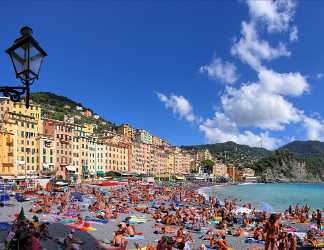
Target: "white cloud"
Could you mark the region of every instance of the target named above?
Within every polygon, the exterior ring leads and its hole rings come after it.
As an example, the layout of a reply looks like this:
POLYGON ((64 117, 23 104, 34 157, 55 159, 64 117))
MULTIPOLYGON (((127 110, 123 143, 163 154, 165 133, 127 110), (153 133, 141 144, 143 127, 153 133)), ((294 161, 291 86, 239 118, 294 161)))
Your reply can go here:
POLYGON ((285 73, 281 74, 267 69, 262 69, 258 74, 260 84, 261 84, 263 89, 267 92, 276 94, 280 94, 290 96, 301 96, 304 92, 309 90, 309 85, 306 80, 304 76, 299 73, 285 73))
POLYGON ((259 38, 254 23, 249 23, 242 21, 242 28, 241 32, 242 36, 238 42, 234 43, 231 49, 232 55, 238 56, 241 60, 249 65, 254 69, 258 71, 263 68, 261 62, 263 60, 271 61, 270 60, 283 56, 290 56, 290 53, 286 47, 283 43, 279 43, 277 47, 271 47, 267 41, 261 40, 259 38))
POLYGON ((298 39, 298 28, 295 26, 294 25, 291 29, 289 36, 289 40, 292 42, 297 41, 298 39))
POLYGON ((269 136, 267 131, 258 135, 250 131, 245 131, 241 134, 240 132, 235 123, 234 123, 222 113, 216 112, 212 119, 207 119, 204 123, 199 126, 200 131, 204 133, 205 137, 209 143, 233 141, 237 143, 251 146, 260 147, 261 145, 269 149, 273 149, 279 145, 280 141, 277 139, 269 136))
POLYGON ((307 139, 312 140, 324 140, 324 121, 313 118, 307 117, 305 115, 304 122, 304 126, 306 129, 306 133, 307 139))
MULTIPOLYGON (((260 38, 264 26, 269 33, 277 32, 288 33, 290 42, 298 41, 298 27, 289 25, 292 21, 296 6, 295 0, 246 0, 249 8, 250 20, 242 21, 241 36, 231 47, 231 54, 238 57, 242 62, 248 64, 252 69, 256 70, 258 79, 252 82, 243 83, 238 87, 226 86, 225 92, 221 97, 221 104, 212 118, 203 120, 194 114, 192 106, 184 97, 172 95, 168 97, 162 94, 158 93, 160 100, 165 103, 165 107, 173 109, 173 113, 178 114, 190 122, 195 121, 209 142, 222 142, 231 141, 252 146, 260 146, 261 144, 267 148, 272 149, 280 145, 282 141, 270 136, 269 131, 283 130, 288 124, 297 124, 304 127, 306 131, 306 138, 314 140, 324 140, 324 121, 320 118, 309 117, 305 115, 303 110, 297 108, 286 98, 300 96, 309 90, 309 84, 305 76, 298 72, 280 73, 266 67, 264 63, 283 56, 290 57, 290 52, 284 43, 280 42, 275 46, 260 38), (261 133, 255 133, 253 129, 260 129, 261 133), (183 106, 187 108, 179 108, 183 106)), ((237 69, 235 65, 229 62, 223 61, 219 58, 214 58, 211 64, 200 67, 200 72, 205 73, 210 77, 231 84, 237 81, 237 69)), ((324 76, 321 72, 316 75, 319 80, 324 76)))
POLYGON ((297 110, 292 104, 287 101, 280 95, 266 92, 260 84, 253 83, 249 85, 243 85, 240 89, 231 88, 227 88, 226 92, 221 99, 223 109, 226 115, 235 123, 242 127, 254 127, 263 129, 278 130, 282 130, 288 124, 300 121, 300 117, 301 111, 297 110))
POLYGON ((269 32, 280 32, 285 31, 289 28, 289 24, 292 20, 295 10, 296 4, 294 0, 247 0, 248 5, 251 17, 255 22, 260 22, 265 23, 269 32))
POLYGON ((217 58, 215 57, 212 62, 208 65, 201 66, 200 68, 200 72, 203 73, 207 73, 208 76, 213 79, 217 79, 225 83, 233 84, 238 78, 235 65, 233 63, 227 62, 222 62, 221 58, 217 58))
POLYGON ((174 95, 170 95, 169 97, 161 93, 158 92, 156 93, 160 101, 164 103, 166 108, 170 108, 173 112, 175 115, 179 115, 180 118, 183 118, 189 122, 194 123, 198 123, 202 120, 194 114, 192 105, 190 103, 187 99, 180 95, 181 96, 174 95))

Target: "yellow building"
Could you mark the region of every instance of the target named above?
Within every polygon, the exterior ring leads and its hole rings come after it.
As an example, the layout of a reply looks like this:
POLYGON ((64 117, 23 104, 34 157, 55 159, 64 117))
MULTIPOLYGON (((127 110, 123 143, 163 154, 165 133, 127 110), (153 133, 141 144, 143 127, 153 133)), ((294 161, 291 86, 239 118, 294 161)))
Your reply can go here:
POLYGON ((118 134, 122 135, 129 139, 133 140, 135 137, 135 130, 127 124, 123 124, 119 126, 117 130, 118 134))
POLYGON ((228 176, 227 171, 227 166, 224 164, 220 162, 215 162, 214 166, 213 167, 213 175, 216 176, 222 177, 226 177, 228 176))
POLYGON ((89 134, 93 134, 94 132, 94 125, 90 124, 84 124, 82 130, 83 132, 89 134))
POLYGON ((14 156, 13 140, 13 134, 9 133, 2 128, 0 131, 0 175, 4 178, 9 177, 9 176, 13 177, 15 173, 14 168, 14 161, 13 154, 14 156))
POLYGON ((105 172, 114 171, 120 172, 121 173, 130 171, 129 170, 129 150, 128 146, 120 142, 116 143, 115 143, 111 141, 106 141, 105 144, 107 148, 106 147, 107 157, 107 162, 105 166, 105 172))
POLYGON ((35 175, 39 174, 40 167, 39 152, 39 136, 42 130, 41 113, 41 108, 37 105, 31 104, 28 110, 23 103, 16 103, 12 102, 7 98, 0 98, 0 116, 2 120, 4 129, 13 135, 13 148, 15 149, 13 153, 13 160, 14 170, 11 172, 20 177, 35 175))
POLYGON ((156 136, 152 136, 152 143, 153 145, 162 146, 163 145, 163 141, 160 137, 156 136))

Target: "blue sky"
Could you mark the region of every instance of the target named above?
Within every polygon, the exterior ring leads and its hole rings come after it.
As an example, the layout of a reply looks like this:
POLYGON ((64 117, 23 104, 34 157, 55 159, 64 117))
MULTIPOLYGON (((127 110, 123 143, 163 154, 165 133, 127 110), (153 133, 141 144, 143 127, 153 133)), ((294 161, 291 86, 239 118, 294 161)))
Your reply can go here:
MULTIPOLYGON (((249 145, 275 148, 294 139, 324 139, 323 101, 324 47, 322 29, 324 22, 324 1, 294 1, 290 0, 264 1, 154 1, 59 1, 30 1, 29 5, 16 1, 0 1, 0 50, 4 51, 17 37, 21 26, 28 25, 33 28, 35 37, 49 54, 42 68, 40 79, 33 87, 33 91, 48 91, 67 96, 88 106, 107 119, 117 123, 127 122, 138 128, 144 128, 155 134, 168 139, 175 145, 220 142, 230 140, 249 145)), ((17 83, 9 59, 5 53, 0 53, 0 83, 17 83)))

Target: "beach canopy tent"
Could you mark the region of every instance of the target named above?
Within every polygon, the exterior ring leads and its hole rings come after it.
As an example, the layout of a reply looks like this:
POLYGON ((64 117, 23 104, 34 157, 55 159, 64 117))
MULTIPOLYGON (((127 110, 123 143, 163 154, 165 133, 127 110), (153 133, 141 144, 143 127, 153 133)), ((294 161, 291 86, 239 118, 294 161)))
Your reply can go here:
POLYGON ((116 177, 120 177, 122 174, 118 172, 114 171, 108 171, 107 173, 106 171, 106 176, 116 177))
POLYGON ((76 167, 75 166, 67 165, 66 168, 67 171, 71 172, 75 172, 76 171, 76 167))
POLYGON ((13 176, 0 176, 0 179, 7 180, 13 180, 16 178, 13 176))
POLYGON ((56 180, 55 185, 62 186, 67 186, 68 184, 68 182, 66 182, 62 180, 63 181, 57 181, 56 180))
POLYGON ((105 172, 101 170, 102 171, 97 171, 97 176, 104 177, 105 176, 105 172))

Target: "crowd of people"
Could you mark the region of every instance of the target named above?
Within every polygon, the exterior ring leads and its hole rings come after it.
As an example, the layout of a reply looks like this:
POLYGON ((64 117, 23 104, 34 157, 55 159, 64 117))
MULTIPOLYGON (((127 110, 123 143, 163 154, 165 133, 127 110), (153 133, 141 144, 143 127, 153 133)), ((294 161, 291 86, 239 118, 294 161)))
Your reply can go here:
MULTIPOLYGON (((77 212, 76 224, 83 224, 87 223, 81 212, 82 205, 71 200, 71 193, 77 191, 85 196, 91 196, 94 200, 85 208, 89 214, 96 214, 97 218, 108 221, 119 219, 122 214, 128 214, 132 213, 141 214, 153 220, 152 233, 158 238, 157 242, 148 240, 145 247, 149 250, 190 249, 216 249, 223 250, 232 249, 228 237, 240 237, 253 240, 256 244, 251 245, 251 249, 264 249, 295 250, 300 239, 295 234, 296 230, 286 222, 307 223, 315 223, 317 228, 308 231, 305 235, 304 241, 311 242, 321 233, 321 210, 312 212, 309 206, 302 206, 298 204, 294 207, 290 206, 284 213, 271 213, 253 208, 249 203, 243 204, 241 213, 236 212, 238 206, 234 200, 226 200, 222 202, 216 197, 206 198, 196 191, 198 187, 193 184, 186 186, 156 185, 143 185, 131 180, 128 185, 121 188, 112 188, 108 192, 92 186, 82 185, 63 193, 51 192, 47 194, 39 194, 30 212, 36 214, 31 221, 18 215, 7 235, 6 244, 8 249, 28 249, 37 250, 41 249, 41 240, 51 239, 48 228, 50 224, 39 222, 37 215, 47 213, 54 213, 58 215, 63 215, 68 211, 72 210, 77 212)), ((123 222, 117 224, 108 249, 127 249, 127 237, 134 237, 141 234, 136 229, 136 225, 126 218, 123 222)), ((74 236, 74 232, 72 229, 59 244, 66 250, 79 249, 82 242, 74 236)), ((135 241, 136 248, 141 249, 140 244, 135 241)))

